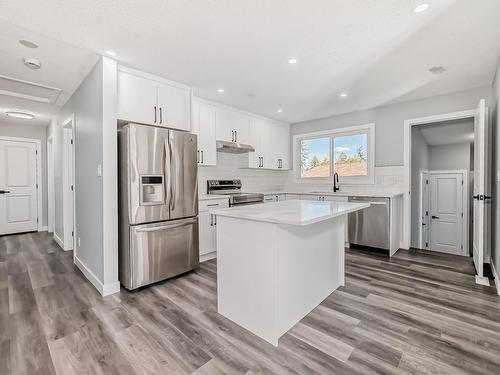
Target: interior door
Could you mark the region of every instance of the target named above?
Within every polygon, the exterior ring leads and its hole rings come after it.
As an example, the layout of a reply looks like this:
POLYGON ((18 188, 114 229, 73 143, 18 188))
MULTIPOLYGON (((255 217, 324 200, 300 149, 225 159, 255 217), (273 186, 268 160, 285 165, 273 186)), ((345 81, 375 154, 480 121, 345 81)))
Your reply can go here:
POLYGON ((420 249, 429 249, 430 237, 431 218, 429 214, 430 209, 429 205, 430 189, 429 184, 430 176, 428 172, 421 172, 421 196, 420 209, 419 214, 421 218, 421 224, 420 249))
POLYGON ((488 139, 486 119, 486 108, 485 101, 483 98, 479 103, 475 116, 474 127, 474 175, 473 198, 473 258, 477 273, 476 282, 480 282, 483 277, 483 269, 486 234, 486 211, 485 202, 489 198, 487 194, 487 157, 488 139))
POLYGON ((37 171, 36 144, 32 142, 0 140, 0 235, 4 234, 33 231, 38 230, 37 216, 38 218, 37 181, 37 171))
POLYGON ((431 225, 430 238, 430 250, 448 253, 458 255, 462 255, 463 225, 462 221, 463 205, 463 187, 462 183, 463 175, 460 173, 441 173, 437 174, 433 173, 430 177, 430 221, 431 225))

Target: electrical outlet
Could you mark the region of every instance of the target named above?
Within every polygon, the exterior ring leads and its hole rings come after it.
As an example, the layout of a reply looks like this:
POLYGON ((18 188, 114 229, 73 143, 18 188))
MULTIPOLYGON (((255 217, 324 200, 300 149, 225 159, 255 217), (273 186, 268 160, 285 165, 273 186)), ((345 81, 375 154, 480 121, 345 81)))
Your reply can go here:
POLYGON ((81 238, 79 237, 77 238, 78 246, 79 247, 81 247, 81 238))

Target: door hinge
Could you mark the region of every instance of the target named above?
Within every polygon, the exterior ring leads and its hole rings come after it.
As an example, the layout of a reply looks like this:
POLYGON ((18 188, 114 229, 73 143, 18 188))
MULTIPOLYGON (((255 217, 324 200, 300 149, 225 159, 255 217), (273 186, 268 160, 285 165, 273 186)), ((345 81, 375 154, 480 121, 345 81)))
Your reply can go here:
POLYGON ((427 185, 429 182, 427 178, 426 183, 427 185))
POLYGON ((36 185, 36 189, 38 189, 38 182, 36 185))
POLYGON ((70 142, 71 145, 73 145, 73 139, 71 139, 70 142))
POLYGON ((426 211, 426 216, 428 216, 428 211, 426 211))
POLYGON ((38 224, 39 220, 37 217, 37 222, 38 224))
POLYGON ((75 186, 71 185, 71 191, 74 191, 74 187, 75 186))
POLYGON ((461 184, 464 185, 464 181, 462 179, 461 184))
POLYGON ((464 216, 463 211, 461 214, 462 219, 464 216))
POLYGON ((35 152, 36 156, 38 153, 38 151, 36 149, 35 152))
POLYGON ((71 234, 72 236, 73 238, 74 236, 74 232, 73 230, 71 234))
POLYGON ((428 242, 426 242, 425 245, 426 248, 428 248, 428 242))
POLYGON ((461 245, 461 249, 463 250, 463 245, 461 245))

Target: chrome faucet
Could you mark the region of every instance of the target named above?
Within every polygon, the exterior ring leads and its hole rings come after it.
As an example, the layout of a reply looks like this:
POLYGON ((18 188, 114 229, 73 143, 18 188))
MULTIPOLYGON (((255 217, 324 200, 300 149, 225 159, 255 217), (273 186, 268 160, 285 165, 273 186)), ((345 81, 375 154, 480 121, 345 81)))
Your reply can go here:
POLYGON ((336 172, 335 172, 333 177, 334 177, 333 191, 334 193, 340 190, 339 181, 338 173, 336 172))

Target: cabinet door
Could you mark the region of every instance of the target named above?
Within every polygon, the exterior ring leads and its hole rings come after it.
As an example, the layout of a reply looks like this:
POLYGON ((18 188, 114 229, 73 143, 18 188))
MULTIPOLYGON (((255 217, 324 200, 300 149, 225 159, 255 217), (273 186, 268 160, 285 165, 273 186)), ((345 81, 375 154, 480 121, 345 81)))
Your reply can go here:
POLYGON ((199 212, 199 252, 200 256, 202 255, 211 253, 215 251, 215 233, 214 220, 212 215, 208 212, 199 212))
POLYGON ((264 155, 262 145, 262 141, 263 137, 262 134, 265 130, 265 124, 263 120, 254 117, 251 121, 248 134, 248 142, 256 151, 248 153, 248 168, 264 168, 264 155))
POLYGON ((159 110, 157 106, 157 86, 156 82, 139 77, 129 73, 119 71, 117 81, 117 115, 118 119, 133 122, 155 125, 159 123, 159 110))
POLYGON ((198 138, 199 160, 198 158, 199 165, 208 166, 216 166, 216 111, 214 107, 205 103, 199 103, 199 125, 198 138))
POLYGON ((234 142, 234 119, 233 112, 227 109, 221 108, 216 108, 216 140, 218 140, 230 142, 234 142))
POLYGON ((275 137, 274 137, 276 149, 276 156, 278 160, 282 161, 278 163, 279 169, 286 170, 290 169, 290 128, 289 124, 285 123, 277 123, 275 126, 275 137))
POLYGON ((251 117, 241 113, 235 112, 234 115, 234 127, 236 139, 236 143, 249 144, 249 129, 251 121, 251 117))
POLYGON ((188 89, 181 88, 168 85, 167 84, 157 83, 158 87, 158 104, 159 108, 158 123, 163 126, 176 129, 190 131, 190 94, 188 89))

